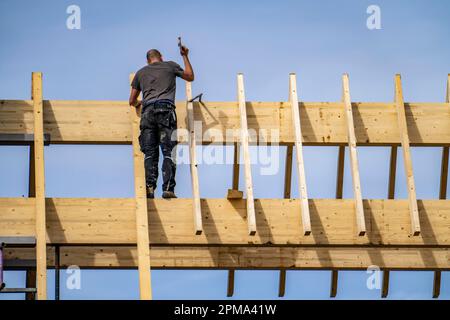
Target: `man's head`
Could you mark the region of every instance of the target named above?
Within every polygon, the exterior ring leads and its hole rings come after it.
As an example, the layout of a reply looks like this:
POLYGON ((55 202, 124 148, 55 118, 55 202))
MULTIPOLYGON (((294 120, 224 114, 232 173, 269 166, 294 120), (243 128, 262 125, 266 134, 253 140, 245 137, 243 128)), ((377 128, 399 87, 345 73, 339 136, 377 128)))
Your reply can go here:
POLYGON ((158 62, 162 61, 162 56, 160 52, 156 49, 150 49, 147 53, 147 59, 148 63, 158 62))

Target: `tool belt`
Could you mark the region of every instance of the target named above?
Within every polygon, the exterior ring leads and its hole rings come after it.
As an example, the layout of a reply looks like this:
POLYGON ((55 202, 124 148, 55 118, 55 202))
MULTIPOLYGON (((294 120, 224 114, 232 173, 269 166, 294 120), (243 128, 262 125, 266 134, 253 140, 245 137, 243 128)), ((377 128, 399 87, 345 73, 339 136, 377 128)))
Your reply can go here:
POLYGON ((167 111, 172 111, 176 108, 175 107, 174 103, 170 100, 159 100, 155 101, 143 101, 142 104, 142 112, 146 112, 151 110, 151 111, 155 113, 167 111))

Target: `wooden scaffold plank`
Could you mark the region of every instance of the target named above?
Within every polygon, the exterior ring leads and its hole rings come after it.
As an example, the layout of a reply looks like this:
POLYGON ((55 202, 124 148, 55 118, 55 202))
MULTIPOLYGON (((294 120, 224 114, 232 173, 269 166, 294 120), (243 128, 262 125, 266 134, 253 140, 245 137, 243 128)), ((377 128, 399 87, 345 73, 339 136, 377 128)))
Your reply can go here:
POLYGON ((193 210, 194 228, 195 235, 199 235, 203 232, 202 219, 200 196, 199 183, 197 163, 196 152, 196 137, 194 119, 194 114, 192 98, 192 85, 190 81, 186 81, 186 97, 187 101, 186 103, 188 124, 189 138, 189 150, 190 166, 191 180, 193 203, 193 210))
MULTIPOLYGON (((152 246, 151 254, 152 260, 152 269, 242 269, 279 270, 285 268, 291 270, 365 270, 372 265, 376 265, 383 269, 410 271, 416 270, 431 271, 435 270, 450 271, 449 261, 450 249, 445 247, 396 247, 384 246, 362 247, 334 247, 290 246, 286 247, 268 246, 206 246, 186 245, 184 246, 152 246)), ((84 268, 93 268, 110 269, 123 268, 136 268, 138 264, 136 246, 99 246, 61 246, 61 269, 74 264, 84 268)), ((21 266, 20 262, 34 257, 34 249, 20 248, 7 248, 4 253, 6 261, 17 261, 16 267, 21 266)), ((53 254, 48 254, 48 263, 53 265, 53 254)), ((48 252, 52 252, 53 248, 49 248, 48 252)))
POLYGON ((395 77, 395 104, 397 113, 398 125, 401 138, 401 144, 402 146, 405 174, 407 181, 408 197, 410 214, 411 224, 411 233, 415 236, 420 235, 421 229, 420 224, 419 215, 413 171, 408 130, 406 119, 406 114, 401 81, 401 77, 398 73, 395 77))
POLYGON ((289 100, 291 104, 293 126, 295 134, 296 159, 298 178, 299 195, 300 201, 301 212, 303 231, 304 235, 311 235, 311 225, 309 207, 306 183, 305 169, 304 164, 303 153, 302 134, 298 99, 297 90, 296 75, 292 73, 289 76, 289 100))
POLYGON ((342 79, 343 83, 343 93, 342 97, 345 110, 345 116, 347 125, 348 143, 350 158, 350 163, 351 169, 353 190, 354 196, 357 227, 357 232, 359 236, 364 236, 366 232, 366 228, 362 198, 360 177, 356 146, 355 126, 354 124, 352 107, 349 89, 349 79, 348 74, 344 74, 342 79))
POLYGON ((238 91, 238 100, 240 119, 240 133, 243 156, 245 177, 246 199, 247 214, 248 230, 249 235, 256 235, 256 221, 252 178, 250 158, 249 143, 249 137, 247 119, 246 103, 245 94, 243 74, 239 73, 237 77, 238 91))
MULTIPOLYGON (((139 280, 140 296, 141 300, 152 300, 151 275, 150 269, 151 267, 150 255, 149 236, 148 211, 147 206, 146 188, 144 162, 144 156, 140 149, 139 139, 141 112, 142 106, 136 107, 138 108, 131 107, 130 113, 132 126, 132 139, 133 153, 134 175, 135 199, 135 206, 136 228, 137 242, 138 262, 139 280)), ((130 84, 134 77, 134 74, 130 74, 130 84)))
MULTIPOLYGON (((51 143, 66 144, 80 143, 99 144, 131 144, 132 133, 128 121, 128 101, 64 100, 44 100, 44 131, 51 134, 51 143), (107 112, 108 118, 104 117, 107 112)), ((329 146, 347 145, 347 123, 343 121, 344 111, 341 101, 331 102, 301 102, 301 125, 304 146, 318 145, 329 146)), ((357 145, 400 145, 400 139, 394 102, 353 102, 355 129, 357 145)), ((405 104, 407 109, 409 138, 412 146, 436 146, 447 145, 450 138, 450 117, 448 117, 448 105, 444 102, 409 102, 405 104)), ((195 108, 195 118, 203 121, 201 131, 197 135, 202 137, 202 144, 225 144, 237 142, 235 135, 227 135, 227 130, 234 130, 239 127, 239 111, 236 101, 202 101, 202 108, 195 108), (211 130, 221 133, 224 139, 219 141, 216 134, 211 135, 211 130)), ((291 112, 289 103, 277 101, 271 102, 247 101, 248 123, 249 130, 265 130, 280 129, 279 136, 269 135, 264 139, 264 143, 279 143, 284 146, 294 143, 291 112)), ((0 139, 2 134, 33 134, 32 100, 0 100, 0 139)), ((175 102, 179 129, 186 130, 186 100, 175 102)), ((179 143, 187 144, 188 135, 179 135, 179 143)))
POLYGON ((47 265, 46 248, 47 244, 46 235, 46 218, 45 195, 44 150, 44 145, 43 136, 44 132, 43 127, 43 103, 42 80, 42 72, 32 72, 32 94, 33 104, 34 126, 34 149, 35 171, 34 175, 35 179, 35 210, 36 254, 36 278, 37 300, 47 300, 47 265))

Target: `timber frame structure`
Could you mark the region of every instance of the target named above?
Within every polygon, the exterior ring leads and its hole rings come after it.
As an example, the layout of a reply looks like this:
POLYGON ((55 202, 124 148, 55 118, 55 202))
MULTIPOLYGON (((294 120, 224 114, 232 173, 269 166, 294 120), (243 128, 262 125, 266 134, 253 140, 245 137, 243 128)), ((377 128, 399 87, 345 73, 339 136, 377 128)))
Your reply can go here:
POLYGON ((450 199, 446 201, 450 136, 450 74, 448 79, 446 101, 441 103, 404 103, 400 74, 394 77, 394 102, 384 103, 351 102, 348 74, 342 77, 342 100, 338 102, 303 103, 298 96, 295 73, 289 75, 289 98, 287 102, 246 102, 243 74, 237 76, 238 98, 236 102, 193 102, 191 84, 186 84, 187 101, 177 103, 178 127, 188 129, 189 135, 179 138, 180 143, 189 144, 193 199, 146 199, 143 160, 138 144, 140 110, 133 111, 126 101, 78 101, 44 100, 42 92, 42 73, 32 73, 32 100, 0 100, 0 135, 27 135, 32 137, 30 157, 30 198, 0 198, 0 237, 36 237, 36 248, 5 248, 4 256, 15 268, 30 269, 26 261, 36 259, 36 275, 29 282, 36 281, 37 299, 46 299, 46 269, 76 265, 85 268, 139 268, 140 298, 152 299, 150 268, 203 269, 229 269, 228 296, 233 294, 234 270, 239 269, 280 269, 279 295, 284 296, 287 269, 332 269, 331 297, 337 294, 338 270, 364 270, 373 264, 384 270, 382 296, 386 297, 388 290, 389 270, 431 270, 435 272, 433 297, 439 296, 441 271, 450 269, 450 199), (52 144, 133 144, 135 198, 45 198, 44 138, 49 135, 52 144), (279 144, 287 147, 284 193, 284 199, 254 199, 249 146, 260 142, 249 140, 249 129, 279 129, 279 144), (223 199, 201 199, 195 152, 196 144, 218 143, 204 133, 211 130, 241 129, 239 136, 227 137, 219 144, 234 144, 235 151, 232 187, 223 199), (308 199, 302 146, 336 146, 340 149, 337 164, 336 199, 308 199), (362 199, 356 146, 389 146, 391 150, 389 182, 387 199, 362 199), (409 147, 442 146, 442 163, 439 200, 417 200, 410 149, 409 147), (409 199, 395 199, 395 181, 397 161, 397 150, 401 145, 409 199), (343 199, 344 153, 348 146, 354 199, 343 199), (297 149, 295 163, 298 173, 299 199, 291 198, 293 146, 297 149), (243 151, 245 192, 239 191, 239 145, 243 151), (202 121, 202 132, 195 132, 194 121, 202 121))

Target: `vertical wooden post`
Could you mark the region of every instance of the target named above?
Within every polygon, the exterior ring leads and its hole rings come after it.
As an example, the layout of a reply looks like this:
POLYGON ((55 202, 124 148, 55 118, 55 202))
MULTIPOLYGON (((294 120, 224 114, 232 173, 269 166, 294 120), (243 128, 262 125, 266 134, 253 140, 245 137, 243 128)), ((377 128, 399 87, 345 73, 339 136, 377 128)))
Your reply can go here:
MULTIPOLYGON (((293 151, 293 145, 288 145, 286 151, 285 171, 284 188, 284 198, 287 199, 291 198, 292 165, 293 151)), ((279 291, 278 296, 283 298, 285 294, 286 278, 286 269, 279 269, 279 291)))
POLYGON ((395 188, 396 176, 397 156, 398 152, 397 151, 398 147, 397 146, 393 146, 391 147, 390 160, 389 174, 388 195, 388 199, 394 199, 395 195, 395 188))
MULTIPOLYGON (((441 171, 440 178, 440 184, 439 199, 443 200, 447 198, 447 188, 448 176, 449 154, 449 147, 445 145, 442 149, 441 171)), ((437 269, 434 273, 433 288, 433 298, 437 298, 440 296, 441 280, 441 271, 437 269)), ((447 80, 446 97, 445 103, 450 103, 450 73, 447 80)))
POLYGON ((36 269, 37 275, 36 279, 37 295, 38 300, 47 300, 47 258, 46 247, 47 243, 46 236, 46 219, 45 196, 44 151, 43 107, 42 76, 42 72, 32 72, 32 92, 34 120, 34 135, 35 183, 35 200, 36 232, 36 269))
MULTIPOLYGON (((339 146, 338 153, 337 171, 336 188, 336 199, 342 199, 343 197, 343 187, 344 173, 345 151, 345 146, 339 146)), ((338 270, 332 270, 332 276, 330 290, 330 297, 335 297, 337 293, 337 286, 338 270)))
POLYGON ((194 227, 194 231, 196 235, 200 235, 203 229, 202 224, 201 207, 198 175, 196 155, 196 138, 194 121, 194 117, 193 102, 191 101, 192 97, 192 85, 190 81, 186 81, 186 93, 187 103, 186 101, 189 136, 189 146, 190 166, 191 180, 193 200, 193 209, 194 227))
POLYGON ((299 193, 303 230, 303 235, 311 235, 311 225, 307 190, 303 154, 302 135, 297 90, 296 75, 292 73, 289 76, 289 100, 291 103, 292 117, 296 151, 296 160, 298 176, 299 193))
POLYGON ((238 143, 236 141, 234 144, 234 155, 233 174, 232 189, 234 190, 238 190, 239 188, 239 163, 240 155, 239 148, 240 148, 238 143))
MULTIPOLYGON (((137 250, 138 256, 139 284, 141 300, 152 300, 151 277, 150 267, 151 269, 150 255, 149 232, 145 176, 144 161, 143 153, 141 151, 139 141, 140 127, 141 111, 142 107, 141 106, 137 108, 131 107, 130 113, 132 125, 132 138, 134 169, 135 201, 136 211, 137 250)), ((130 84, 134 77, 134 74, 130 74, 130 84)))
POLYGON ((235 270, 233 269, 229 269, 228 271, 228 275, 227 292, 227 297, 232 297, 234 293, 234 286, 235 270))
POLYGON ((386 298, 388 296, 389 288, 389 282, 390 274, 389 270, 383 270, 382 286, 381 295, 382 298, 386 298))
POLYGON ((344 74, 342 79, 343 81, 343 100, 345 112, 344 111, 347 127, 347 133, 350 158, 351 171, 352 175, 353 188, 357 226, 358 236, 364 236, 366 232, 366 228, 362 198, 361 189, 359 169, 356 146, 356 140, 353 117, 351 101, 349 89, 349 79, 348 74, 344 74))
POLYGON ((228 190, 227 195, 227 199, 242 199, 243 197, 243 192, 239 190, 239 172, 240 168, 239 164, 240 156, 240 147, 238 142, 234 142, 234 157, 232 181, 232 188, 228 190))
POLYGON ((345 152, 345 146, 339 146, 338 153, 337 173, 336 186, 336 199, 342 199, 343 197, 343 188, 344 172, 345 152))
POLYGON ((443 200, 447 198, 447 188, 448 174, 449 154, 449 147, 445 145, 442 149, 441 171, 440 182, 440 186, 439 199, 443 200))
POLYGON ((336 297, 337 293, 338 283, 338 271, 336 270, 332 270, 331 280, 330 297, 332 298, 336 297))
POLYGON ((285 293, 286 281, 286 269, 281 269, 279 275, 279 291, 278 296, 280 297, 284 297, 285 293))
MULTIPOLYGON (((35 197, 35 164, 34 143, 30 145, 29 152, 29 178, 28 193, 28 197, 32 198, 35 197)), ((26 268, 26 288, 32 288, 36 287, 36 268, 26 268)), ((25 300, 35 300, 35 292, 30 292, 25 294, 25 300)))
POLYGON ((441 270, 440 272, 439 270, 434 272, 433 285, 433 294, 432 296, 434 299, 439 298, 440 294, 441 282, 441 270))
POLYGON ((240 115, 241 144, 243 149, 243 154, 245 177, 245 183, 247 198, 246 202, 247 210, 248 231, 249 235, 256 235, 256 222, 253 189, 251 167, 250 159, 249 142, 249 138, 247 120, 246 104, 243 74, 239 73, 237 77, 238 89, 238 100, 240 115))
MULTIPOLYGON (((395 184, 396 178, 397 156, 397 146, 392 146, 390 156, 389 174, 388 191, 388 199, 395 199, 395 184)), ((381 298, 387 298, 389 291, 389 286, 390 270, 384 268, 383 273, 383 278, 381 294, 381 298)))
POLYGON ((293 147, 292 145, 288 145, 286 149, 285 171, 284 188, 284 198, 288 199, 291 198, 291 191, 292 171, 292 165, 293 151, 293 147))
POLYGON ((401 138, 401 142, 403 153, 405 173, 407 183, 409 206, 411 222, 411 233, 415 236, 419 236, 421 231, 416 193, 410 147, 409 134, 408 136, 406 117, 403 95, 401 77, 398 73, 395 77, 395 105, 397 113, 398 125, 401 138))

